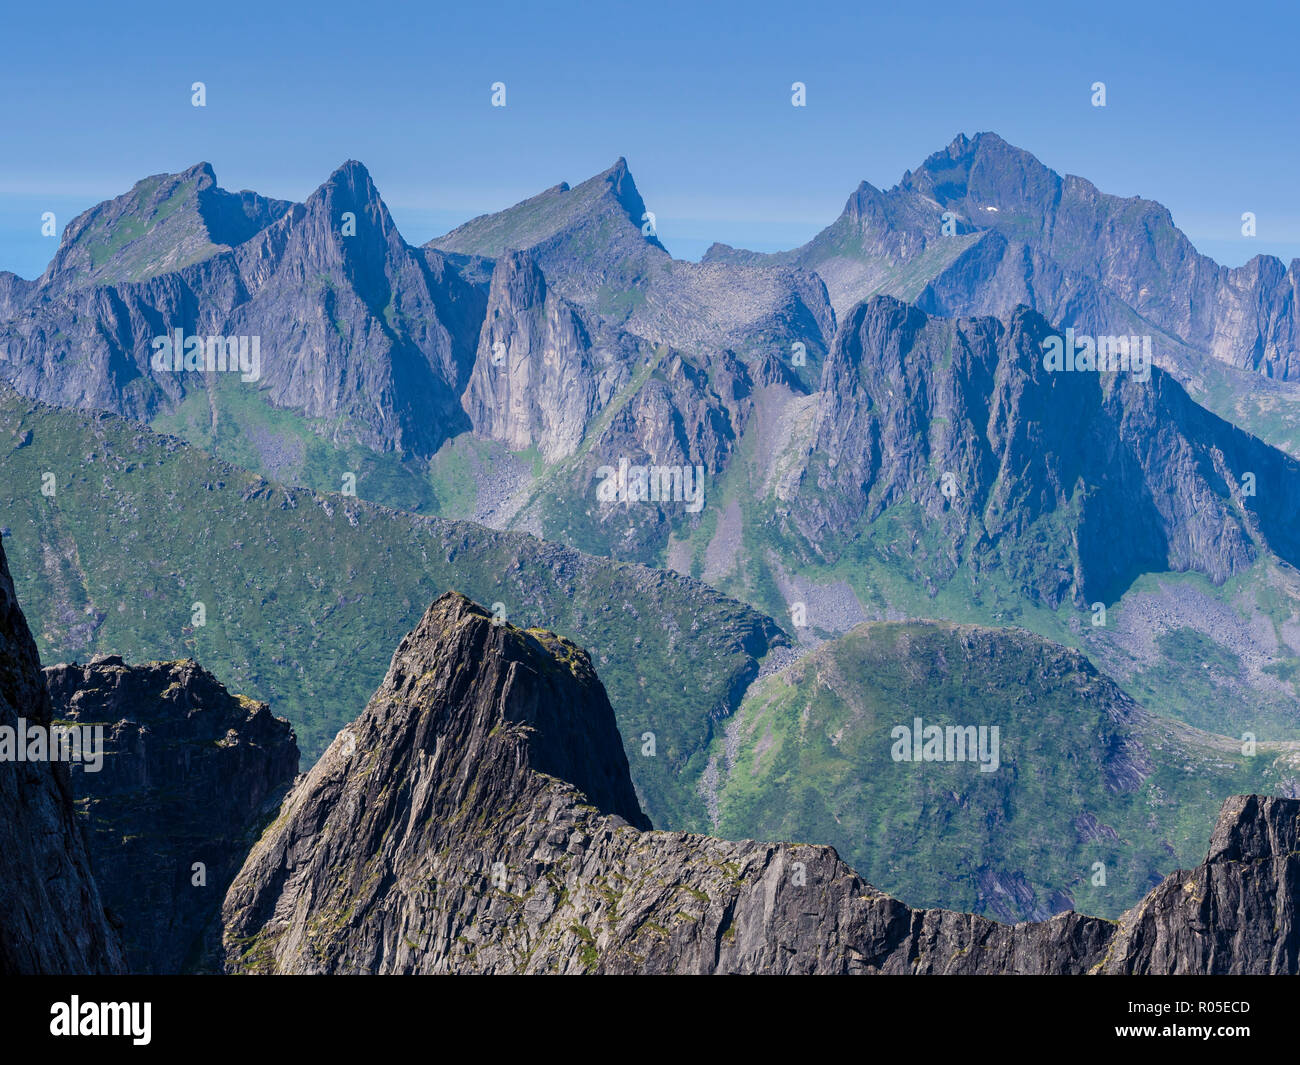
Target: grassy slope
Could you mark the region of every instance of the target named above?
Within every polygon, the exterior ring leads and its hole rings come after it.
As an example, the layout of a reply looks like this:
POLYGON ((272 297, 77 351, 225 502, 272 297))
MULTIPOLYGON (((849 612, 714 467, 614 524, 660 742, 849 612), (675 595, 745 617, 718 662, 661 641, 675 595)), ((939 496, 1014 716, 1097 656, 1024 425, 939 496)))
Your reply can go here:
POLYGON ((382 677, 396 645, 436 596, 452 587, 489 606, 501 602, 511 623, 548 627, 588 647, 618 715, 636 782, 652 818, 665 827, 702 827, 703 809, 694 788, 715 717, 727 713, 765 641, 757 633, 771 622, 695 582, 585 556, 526 536, 404 514, 352 499, 287 489, 115 417, 66 412, 32 402, 0 389, 0 492, 7 547, 23 603, 46 663, 113 650, 133 661, 195 657, 232 689, 266 701, 294 723, 308 760, 359 712, 382 677), (57 474, 57 494, 52 500, 39 493, 42 473, 57 474), (657 756, 641 757, 641 733, 656 732, 657 756), (193 603, 202 601, 208 624, 192 626, 193 603))
POLYGON ((912 903, 989 911, 990 889, 980 890, 981 874, 1022 875, 1044 905, 1060 892, 1084 912, 1113 917, 1138 900, 1156 879, 1199 860, 1223 798, 1240 792, 1274 790, 1281 778, 1294 779, 1300 754, 1274 747, 1245 758, 1238 744, 1145 713, 1130 704, 1133 725, 1123 724, 1125 697, 1079 656, 1022 632, 910 622, 865 624, 753 688, 732 723, 732 743, 720 737, 713 748, 720 765, 733 764, 720 790, 720 830, 725 834, 833 843, 866 880, 912 903), (986 774, 970 763, 892 761, 890 729, 919 715, 926 724, 1000 726, 1001 769, 986 774), (1133 791, 1108 784, 1106 764, 1119 765, 1118 742, 1131 732, 1149 754, 1150 774, 1133 791), (1093 862, 1106 863, 1107 885, 1092 884, 1093 862))
MULTIPOLYGON (((819 582, 845 581, 871 617, 900 616, 944 618, 964 623, 1019 626, 1088 654, 1148 708, 1202 728, 1239 734, 1248 729, 1267 739, 1300 739, 1300 659, 1289 650, 1285 631, 1300 625, 1300 582, 1266 562, 1219 588, 1197 574, 1154 574, 1139 580, 1118 602, 1107 603, 1109 629, 1093 629, 1091 614, 1066 606, 1054 611, 1025 600, 1012 569, 951 565, 944 540, 930 522, 907 506, 896 507, 834 548, 840 555, 833 565, 812 556, 774 528, 769 516, 773 501, 760 490, 769 457, 759 434, 747 434, 723 477, 710 485, 709 503, 696 530, 679 524, 677 536, 686 538, 694 576, 702 577, 704 555, 722 510, 734 502, 743 514, 741 564, 732 574, 713 578, 719 590, 786 623, 790 607, 779 586, 777 566, 819 582), (1280 683, 1260 687, 1245 674, 1230 637, 1208 618, 1158 637, 1156 659, 1134 657, 1116 643, 1116 632, 1128 623, 1141 628, 1159 587, 1179 595, 1203 596, 1240 614, 1256 613, 1276 634, 1277 656, 1266 672, 1280 683)), ((283 481, 325 492, 338 490, 343 470, 356 471, 358 496, 404 509, 459 518, 474 514, 476 476, 492 463, 497 446, 465 435, 449 442, 427 468, 354 446, 335 451, 324 425, 314 425, 296 414, 273 409, 255 393, 219 380, 212 400, 218 411, 216 430, 204 395, 192 396, 178 414, 156 419, 155 427, 181 435, 228 460, 283 481)), ((608 419, 602 416, 577 456, 548 469, 541 468, 531 497, 541 513, 546 538, 597 554, 611 553, 610 534, 587 514, 592 502, 559 490, 608 419)), ((836 636, 836 628, 813 612, 809 627, 821 637, 836 636)), ((1011 554, 1047 535, 1046 527, 1028 529, 1011 554)), ((644 561, 663 566, 667 552, 650 553, 644 561)))
MULTIPOLYGON (((749 433, 714 491, 708 510, 720 509, 734 501, 742 514, 741 564, 710 580, 720 590, 786 623, 791 608, 778 579, 781 569, 821 585, 841 581, 849 586, 869 618, 901 617, 932 618, 992 626, 1017 626, 1088 654, 1149 709, 1202 728, 1235 734, 1249 728, 1268 739, 1300 739, 1300 658, 1294 651, 1300 630, 1300 575, 1267 559, 1219 587, 1196 573, 1156 573, 1139 578, 1117 601, 1107 602, 1107 627, 1093 628, 1091 612, 1067 604, 1055 610, 1028 599, 1022 586, 1056 543, 1068 542, 1070 514, 1062 512, 1047 516, 991 551, 953 562, 948 537, 916 507, 905 504, 889 508, 876 520, 822 545, 830 563, 778 528, 770 515, 781 506, 764 486, 765 472, 773 461, 767 442, 749 433), (1181 599, 1202 601, 1272 632, 1275 660, 1265 671, 1279 683, 1252 681, 1238 663, 1233 634, 1212 618, 1187 609, 1192 625, 1159 637, 1156 657, 1131 655, 1123 646, 1125 628, 1150 629, 1167 611, 1158 604, 1181 599)), ((716 525, 706 521, 686 537, 694 574, 703 576, 703 559, 716 525)), ((823 639, 838 634, 835 624, 812 609, 807 620, 812 633, 823 639)), ((815 480, 806 477, 801 492, 816 491, 815 480)))

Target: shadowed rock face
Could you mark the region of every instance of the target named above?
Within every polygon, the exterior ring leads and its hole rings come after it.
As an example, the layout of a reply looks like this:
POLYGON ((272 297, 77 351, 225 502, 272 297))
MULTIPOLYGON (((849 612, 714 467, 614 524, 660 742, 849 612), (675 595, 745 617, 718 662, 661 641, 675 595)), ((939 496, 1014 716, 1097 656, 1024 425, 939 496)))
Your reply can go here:
POLYGON ((469 427, 458 400, 466 384, 484 311, 484 292, 462 278, 439 252, 412 248, 403 241, 363 165, 349 160, 301 205, 221 190, 208 163, 146 179, 125 194, 88 210, 68 225, 50 268, 37 282, 0 277, 0 371, 22 393, 64 406, 115 411, 141 421, 174 407, 194 390, 214 387, 223 378, 194 371, 165 373, 153 367, 153 339, 181 330, 188 336, 258 338, 259 364, 256 379, 239 382, 251 394, 263 389, 273 404, 316 418, 337 419, 344 432, 370 448, 432 454, 446 438, 469 427))
POLYGON ((1083 178, 1055 173, 1033 156, 992 133, 959 136, 886 191, 864 182, 849 198, 839 218, 802 247, 769 256, 715 245, 704 261, 746 265, 773 261, 816 272, 825 280, 837 315, 873 293, 893 295, 936 315, 1008 317, 1021 303, 1064 325, 1100 334, 1125 331, 1140 322, 1162 333, 1162 344, 1179 358, 1191 351, 1206 353, 1223 362, 1273 378, 1294 380, 1300 367, 1300 264, 1260 254, 1239 268, 1227 268, 1198 253, 1161 204, 1148 199, 1107 195, 1083 178))
POLYGON ((1120 920, 1118 933, 1103 969, 1112 973, 1235 974, 1295 974, 1300 968, 1300 935, 1295 908, 1300 897, 1300 801, 1253 796, 1236 796, 1225 802, 1211 840, 1206 862, 1193 871, 1174 873, 1120 920))
POLYGON ((1143 971, 1296 971, 1290 914, 1297 887, 1292 857, 1300 802, 1236 798, 1227 805, 1206 864, 1193 874, 1176 873, 1118 923, 1067 913, 1041 923, 1008 926, 968 914, 911 908, 871 888, 827 847, 726 841, 689 834, 649 831, 630 785, 608 702, 584 652, 556 636, 499 625, 467 599, 451 593, 438 600, 398 649, 387 678, 356 723, 344 732, 290 795, 233 884, 223 907, 226 971, 295 973, 634 972, 663 973, 1068 973, 1143 971), (1182 884, 1191 878, 1206 882, 1231 909, 1205 905, 1191 913, 1182 884))
MULTIPOLYGON (((31 974, 100 974, 123 972, 123 957, 117 930, 110 924, 91 873, 89 857, 73 809, 66 763, 0 761, 0 948, 0 975, 31 974)), ((4 552, 0 546, 0 727, 14 729, 21 717, 31 726, 48 727, 52 719, 51 704, 42 682, 36 647, 17 601, 4 552)))
POLYGON ((100 656, 87 665, 58 665, 44 671, 56 717, 83 724, 104 723, 104 764, 98 773, 76 773, 71 784, 85 821, 95 876, 108 906, 121 918, 128 965, 133 973, 171 973, 216 969, 216 919, 222 898, 265 820, 296 775, 299 754, 289 722, 273 716, 265 704, 231 694, 210 674, 191 661, 127 666, 116 656, 100 656), (196 883, 195 863, 203 863, 202 883, 196 883))
POLYGON ((1195 570, 1220 583, 1270 552, 1294 564, 1300 561, 1300 497, 1291 487, 1300 475, 1297 462, 1195 404, 1174 378, 1154 367, 1148 381, 1131 373, 1051 372, 1043 367, 1044 342, 1059 333, 1042 316, 1021 307, 1009 320, 935 318, 890 297, 878 296, 857 305, 846 318, 825 362, 811 444, 802 460, 800 489, 782 517, 821 549, 897 504, 916 502, 951 541, 950 565, 964 558, 980 568, 999 564, 1020 579, 1028 596, 1052 604, 1118 598, 1141 572, 1195 570), (1239 486, 1247 472, 1270 485, 1268 498, 1242 497, 1239 486), (1047 518, 1040 527, 1053 546, 1026 548, 1027 530, 1047 518))

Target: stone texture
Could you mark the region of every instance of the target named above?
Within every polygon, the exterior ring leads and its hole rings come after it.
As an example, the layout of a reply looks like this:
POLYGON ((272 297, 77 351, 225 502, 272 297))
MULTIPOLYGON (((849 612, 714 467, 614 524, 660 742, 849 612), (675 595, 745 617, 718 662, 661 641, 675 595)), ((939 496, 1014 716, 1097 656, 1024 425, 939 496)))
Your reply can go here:
POLYGON ((1120 919, 1117 936, 1101 969, 1107 973, 1238 974, 1294 974, 1300 971, 1300 927, 1297 923, 1297 903, 1300 899, 1300 800, 1252 796, 1236 796, 1226 801, 1212 836, 1206 861, 1198 869, 1173 873, 1140 904, 1120 919))
MULTIPOLYGON (((65 763, 0 761, 0 916, 0 975, 33 974, 111 974, 123 971, 124 963, 118 931, 109 920, 94 880, 85 842, 73 809, 68 767, 65 763)), ((0 727, 16 728, 18 719, 47 728, 52 720, 51 704, 43 683, 35 644, 19 607, 4 552, 0 546, 0 727)))
POLYGON ((78 723, 104 723, 106 757, 99 773, 76 773, 71 784, 87 833, 96 879, 107 904, 122 920, 128 967, 139 974, 214 970, 220 902, 258 833, 297 774, 299 753, 289 722, 273 716, 265 704, 231 694, 210 674, 191 661, 126 666, 117 656, 99 656, 87 665, 57 665, 44 671, 56 717, 78 723), (204 864, 202 883, 194 883, 194 862, 204 864))
POLYGON ((1069 912, 1037 924, 1005 925, 963 913, 915 910, 872 889, 826 847, 719 840, 690 834, 650 831, 633 794, 607 700, 584 652, 556 636, 499 625, 467 599, 450 593, 438 600, 396 651, 389 674, 364 712, 286 799, 279 818, 254 848, 223 906, 227 971, 263 973, 1085 973, 1093 971, 1204 971, 1216 964, 1199 943, 1230 941, 1235 972, 1296 971, 1289 918, 1275 938, 1273 916, 1294 904, 1297 801, 1244 798, 1228 803, 1201 875, 1235 904, 1229 917, 1208 906, 1189 914, 1177 873, 1118 924, 1069 912), (1144 912, 1156 905, 1167 924, 1161 950, 1149 949, 1144 912), (1172 905, 1159 905, 1176 888, 1180 895, 1172 905))
POLYGON ((999 565, 1041 602, 1114 601, 1142 571, 1195 570, 1220 583, 1270 551, 1293 564, 1300 562, 1300 463, 1197 406, 1171 376, 1154 367, 1148 382, 1128 373, 1050 372, 1043 368, 1043 340, 1059 332, 1038 314, 1023 307, 1008 319, 937 319, 891 297, 877 295, 847 314, 824 365, 811 437, 778 514, 812 543, 831 551, 838 539, 897 504, 916 504, 946 538, 949 568, 966 558, 978 566, 999 565), (1253 473, 1256 495, 1242 495, 1242 477, 1253 473), (952 495, 944 493, 944 474, 951 474, 952 495))

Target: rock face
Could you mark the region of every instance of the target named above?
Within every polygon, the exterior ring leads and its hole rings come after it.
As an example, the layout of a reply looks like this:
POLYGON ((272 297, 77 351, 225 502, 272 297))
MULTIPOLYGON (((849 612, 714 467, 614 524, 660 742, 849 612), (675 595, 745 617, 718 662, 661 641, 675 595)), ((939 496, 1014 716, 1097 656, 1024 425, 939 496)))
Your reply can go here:
POLYGON ((412 248, 402 239, 365 167, 353 160, 340 167, 307 201, 236 249, 236 262, 250 298, 231 311, 224 333, 263 336, 264 383, 275 406, 297 410, 312 418, 333 419, 343 416, 353 437, 373 448, 431 455, 448 437, 469 427, 458 402, 468 378, 484 307, 482 290, 462 279, 440 253, 412 248))
POLYGON ((477 436, 500 441, 515 452, 535 446, 549 463, 571 455, 584 438, 589 421, 629 381, 632 368, 650 348, 621 333, 609 338, 613 343, 595 343, 592 336, 600 327, 574 305, 548 291, 542 272, 526 252, 510 252, 497 261, 492 277, 487 309, 474 367, 462 403, 477 436))
POLYGON ((620 158, 607 170, 573 187, 563 182, 504 211, 477 217, 425 246, 449 253, 495 260, 515 250, 530 250, 548 277, 570 298, 585 303, 597 301, 602 286, 622 291, 631 288, 671 258, 652 230, 642 229, 648 222, 647 209, 624 159, 620 158))
POLYGON ((259 196, 252 192, 231 193, 217 187, 214 171, 209 163, 200 163, 179 174, 156 174, 137 183, 127 194, 102 203, 74 218, 65 229, 57 252, 42 280, 48 289, 60 290, 119 282, 138 282, 194 264, 238 245, 285 214, 292 204, 259 196))
MULTIPOLYGON (((67 763, 0 761, 0 893, 0 975, 35 974, 110 974, 124 971, 124 961, 118 933, 107 916, 92 874, 86 845, 74 813, 67 763)), ((54 715, 42 680, 36 648, 17 601, 4 552, 0 547, 0 728, 15 730, 21 717, 30 726, 49 727, 54 715)))
POLYGON ((829 845, 869 883, 914 905, 974 912, 1004 922, 1040 921, 1070 909, 1114 920, 1141 900, 1174 867, 1199 861, 1224 797, 1242 791, 1297 796, 1300 743, 1244 756, 1237 742, 1187 727, 1145 709, 1082 655, 1019 629, 912 622, 866 622, 752 686, 710 750, 713 833, 728 838, 815 840, 829 845), (915 760, 909 738, 900 751, 895 727, 904 725, 910 738, 917 716, 926 724, 984 726, 965 751, 953 747, 951 760, 915 760), (974 766, 980 733, 997 741, 983 749, 989 772, 974 766), (1108 870, 1104 885, 1093 875, 1098 861, 1108 870))
POLYGON ((872 292, 897 296, 935 314, 1008 316, 1019 304, 1029 305, 1055 322, 1102 335, 1138 331, 1128 326, 1141 322, 1162 332, 1168 341, 1268 377, 1293 380, 1300 371, 1300 260, 1287 265, 1263 254, 1238 268, 1227 268, 1198 253, 1158 201, 1107 195, 1083 178, 1056 174, 1032 155, 990 132, 958 137, 885 192, 864 182, 849 198, 839 219, 806 245, 771 257, 718 246, 705 261, 750 264, 775 262, 817 272, 826 282, 836 310, 841 315, 872 292))
POLYGON ((1229 918, 1204 905, 1191 925, 1182 900, 1162 910, 1168 931, 1144 934, 1142 912, 1189 875, 1176 873, 1119 924, 1068 913, 1041 923, 1010 926, 955 912, 914 910, 868 886, 827 847, 723 841, 695 835, 649 831, 630 785, 608 702, 584 652, 556 636, 502 626, 461 596, 440 598, 396 651, 389 674, 368 707, 286 799, 279 818, 258 843, 227 895, 223 911, 227 971, 261 973, 1080 973, 1137 968, 1204 971, 1206 940, 1232 942, 1237 971, 1296 971, 1296 954, 1271 936, 1273 915, 1295 904, 1294 837, 1300 802, 1247 799, 1230 802, 1201 875, 1235 905, 1229 918), (1173 945, 1158 953, 1141 946, 1156 938, 1173 945))
POLYGON ((157 175, 72 220, 46 273, 34 283, 0 277, 0 370, 22 393, 57 405, 110 410, 142 421, 175 407, 187 394, 228 381, 250 390, 264 390, 272 404, 331 422, 334 432, 375 449, 430 454, 448 437, 469 427, 459 403, 471 366, 485 305, 483 284, 465 280, 438 251, 411 248, 403 241, 363 165, 349 160, 302 205, 220 190, 206 162, 177 175, 157 175), (257 338, 260 364, 252 381, 230 373, 160 370, 153 365, 154 338, 173 336, 177 329, 186 337, 246 338, 248 352, 257 338))
POLYGON ((920 506, 927 526, 943 529, 948 566, 962 559, 1008 570, 1030 597, 1053 604, 1117 598, 1141 572, 1196 570, 1219 583, 1270 551, 1293 564, 1299 561, 1300 463, 1197 406, 1170 375, 1151 367, 1149 381, 1134 373, 1050 372, 1044 368, 1044 342, 1061 333, 1035 312, 1021 308, 1009 320, 933 318, 891 297, 878 296, 857 305, 846 318, 826 360, 810 437, 797 457, 798 478, 777 503, 779 515, 822 551, 832 553, 836 541, 899 503, 920 506), (1243 493, 1242 485, 1268 482, 1269 489, 1243 493))
POLYGON ((219 904, 263 824, 296 775, 299 754, 289 722, 273 716, 265 704, 231 695, 215 678, 192 661, 126 666, 117 656, 100 656, 87 665, 58 665, 44 671, 56 717, 80 724, 104 723, 105 757, 99 773, 76 773, 72 787, 87 834, 97 880, 108 907, 121 918, 128 968, 135 973, 175 973, 215 969, 219 904), (194 863, 203 863, 199 878, 194 863))
POLYGON ((1300 893, 1300 805, 1299 801, 1250 795, 1234 797, 1225 802, 1204 863, 1195 870, 1173 874, 1120 920, 1117 934, 1103 966, 1104 972, 1143 974, 1294 974, 1300 971, 1300 933, 1296 909, 1300 893))
POLYGON ((514 251, 528 251, 555 293, 643 339, 693 353, 756 348, 788 352, 791 340, 803 340, 812 352, 824 347, 834 329, 834 315, 822 280, 808 271, 759 257, 761 262, 696 263, 673 259, 657 237, 652 216, 636 187, 625 160, 620 158, 610 169, 572 188, 563 183, 505 210, 477 218, 424 246, 460 257, 472 256, 495 261, 514 251))

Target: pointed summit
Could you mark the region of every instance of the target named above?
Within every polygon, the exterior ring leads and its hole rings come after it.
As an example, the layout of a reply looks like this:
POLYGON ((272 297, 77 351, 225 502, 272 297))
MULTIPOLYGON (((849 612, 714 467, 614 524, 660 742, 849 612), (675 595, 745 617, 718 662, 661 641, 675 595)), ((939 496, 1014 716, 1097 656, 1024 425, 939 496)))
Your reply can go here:
POLYGON ((580 231, 590 231, 603 226, 608 230, 604 243, 627 241, 627 249, 649 246, 664 251, 654 232, 642 232, 648 223, 647 208, 637 188, 625 158, 620 156, 608 169, 572 187, 564 182, 502 211, 477 217, 448 233, 429 242, 427 246, 450 252, 496 258, 509 249, 528 250, 544 245, 550 247, 567 243, 567 238, 580 231))
POLYGON ((371 203, 381 200, 378 190, 367 168, 360 161, 349 159, 335 169, 318 190, 318 193, 329 188, 344 190, 358 203, 371 203))
POLYGON ((917 192, 946 206, 963 207, 975 212, 993 206, 999 210, 1027 205, 1037 214, 1050 205, 1062 180, 1030 153, 1012 145, 993 132, 979 132, 971 139, 959 133, 945 149, 932 155, 915 171, 906 176, 898 187, 903 190, 917 192))
POLYGON ((345 233, 343 216, 350 212, 354 217, 354 224, 346 231, 348 235, 360 239, 349 243, 366 243, 377 238, 386 243, 391 239, 401 242, 390 214, 368 170, 361 162, 349 159, 333 171, 329 178, 310 196, 304 205, 309 216, 322 211, 328 218, 328 224, 337 235, 345 233))

